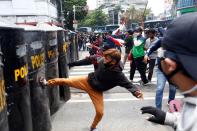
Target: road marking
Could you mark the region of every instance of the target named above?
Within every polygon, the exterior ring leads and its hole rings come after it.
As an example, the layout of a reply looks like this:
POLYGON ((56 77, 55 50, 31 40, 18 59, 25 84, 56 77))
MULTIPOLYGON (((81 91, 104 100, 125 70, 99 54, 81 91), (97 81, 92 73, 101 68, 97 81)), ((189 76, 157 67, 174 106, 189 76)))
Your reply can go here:
MULTIPOLYGON (((104 102, 114 102, 129 101, 136 101, 141 99, 133 98, 120 98, 118 99, 104 99, 104 102)), ((70 100, 66 103, 88 103, 92 102, 91 99, 79 100, 71 100, 73 99, 70 100)), ((155 97, 146 97, 142 100, 155 100, 155 97)), ((183 98, 183 96, 176 96, 176 98, 181 99, 179 98, 183 98)), ((169 98, 166 96, 162 98, 165 99, 165 100, 169 98)))

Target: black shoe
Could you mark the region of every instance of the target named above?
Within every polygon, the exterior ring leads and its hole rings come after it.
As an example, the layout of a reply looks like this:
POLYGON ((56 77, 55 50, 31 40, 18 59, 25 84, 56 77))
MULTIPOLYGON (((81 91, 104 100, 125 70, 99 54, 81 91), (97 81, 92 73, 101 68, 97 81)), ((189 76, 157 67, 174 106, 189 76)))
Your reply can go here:
POLYGON ((98 131, 97 128, 90 128, 90 131, 98 131))

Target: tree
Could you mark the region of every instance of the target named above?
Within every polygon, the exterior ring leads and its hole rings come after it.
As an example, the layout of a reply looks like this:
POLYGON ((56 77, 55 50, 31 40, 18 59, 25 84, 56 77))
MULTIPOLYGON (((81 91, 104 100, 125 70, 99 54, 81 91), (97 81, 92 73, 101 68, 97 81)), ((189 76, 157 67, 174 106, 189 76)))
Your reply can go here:
POLYGON ((73 23, 74 17, 73 6, 75 5, 76 7, 76 11, 75 16, 77 17, 75 17, 77 21, 79 21, 83 19, 87 14, 88 10, 87 9, 87 0, 64 0, 63 3, 63 9, 64 13, 65 23, 66 28, 71 29, 69 30, 73 30, 73 23))
POLYGON ((141 23, 145 18, 147 16, 150 14, 151 14, 151 10, 150 8, 145 10, 143 9, 137 9, 133 6, 131 7, 124 13, 123 17, 125 18, 126 22, 126 27, 128 28, 132 28, 130 27, 132 23, 141 23))
POLYGON ((80 23, 80 26, 101 26, 107 24, 107 20, 108 18, 106 14, 104 14, 102 10, 98 9, 96 10, 95 10, 87 15, 80 23))

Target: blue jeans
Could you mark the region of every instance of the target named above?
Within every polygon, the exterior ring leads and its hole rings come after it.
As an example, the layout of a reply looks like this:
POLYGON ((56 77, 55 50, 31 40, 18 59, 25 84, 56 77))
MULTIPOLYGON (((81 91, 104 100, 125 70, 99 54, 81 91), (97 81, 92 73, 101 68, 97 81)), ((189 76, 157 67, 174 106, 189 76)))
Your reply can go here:
MULTIPOLYGON (((157 80, 156 95, 156 99, 155 103, 157 108, 161 109, 162 107, 162 103, 163 93, 165 85, 165 84, 167 80, 164 74, 162 73, 160 69, 157 69, 157 80)), ((174 100, 176 92, 176 87, 173 85, 169 84, 169 95, 168 102, 171 102, 169 101, 174 100)))

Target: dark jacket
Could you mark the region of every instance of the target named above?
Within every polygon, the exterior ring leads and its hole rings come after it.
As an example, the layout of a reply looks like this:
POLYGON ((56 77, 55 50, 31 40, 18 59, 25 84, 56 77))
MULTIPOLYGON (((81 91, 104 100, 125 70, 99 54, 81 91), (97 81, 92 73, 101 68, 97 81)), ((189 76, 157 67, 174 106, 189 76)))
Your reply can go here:
POLYGON ((110 47, 111 48, 116 48, 116 44, 114 43, 110 37, 106 37, 105 41, 104 39, 104 44, 110 47))
POLYGON ((131 36, 127 36, 125 39, 125 53, 129 54, 134 44, 133 41, 133 37, 131 36))
POLYGON ((88 81, 89 83, 92 87, 93 88, 99 91, 105 91, 110 89, 116 86, 119 86, 124 87, 129 91, 132 93, 133 93, 139 89, 129 81, 122 71, 123 69, 123 64, 121 62, 113 66, 109 67, 103 64, 104 60, 101 60, 98 64, 98 68, 95 72, 89 73, 88 77, 88 81))

